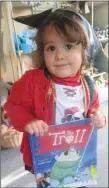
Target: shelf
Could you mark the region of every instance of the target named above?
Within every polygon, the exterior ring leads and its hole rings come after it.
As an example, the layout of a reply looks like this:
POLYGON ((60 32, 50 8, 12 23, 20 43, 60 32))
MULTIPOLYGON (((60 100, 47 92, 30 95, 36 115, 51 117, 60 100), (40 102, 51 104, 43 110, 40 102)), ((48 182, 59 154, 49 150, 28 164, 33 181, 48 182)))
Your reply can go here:
POLYGON ((108 42, 108 38, 102 38, 98 40, 101 42, 108 42))
POLYGON ((96 75, 91 77, 94 78, 95 78, 103 75, 107 73, 105 72, 101 72, 103 73, 99 73, 96 75))

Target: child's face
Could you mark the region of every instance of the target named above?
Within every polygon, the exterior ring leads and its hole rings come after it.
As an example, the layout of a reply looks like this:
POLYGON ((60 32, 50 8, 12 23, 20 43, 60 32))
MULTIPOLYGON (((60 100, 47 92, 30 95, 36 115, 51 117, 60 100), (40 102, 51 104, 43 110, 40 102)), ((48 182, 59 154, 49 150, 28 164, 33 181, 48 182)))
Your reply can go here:
POLYGON ((81 66, 82 62, 82 48, 81 44, 76 46, 71 42, 68 42, 65 38, 58 34, 52 26, 48 26, 45 30, 44 35, 44 57, 46 66, 49 72, 53 75, 60 78, 72 77, 73 76, 77 73, 81 66))

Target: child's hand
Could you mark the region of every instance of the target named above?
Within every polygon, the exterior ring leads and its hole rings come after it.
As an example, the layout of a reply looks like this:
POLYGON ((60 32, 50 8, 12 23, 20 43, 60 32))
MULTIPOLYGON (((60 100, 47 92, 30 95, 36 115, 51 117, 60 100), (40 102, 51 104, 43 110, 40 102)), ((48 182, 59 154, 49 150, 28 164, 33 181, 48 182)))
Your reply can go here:
POLYGON ((44 121, 40 120, 36 120, 36 121, 30 123, 25 126, 25 131, 29 133, 30 134, 35 134, 37 136, 43 136, 45 132, 49 131, 48 130, 48 126, 44 121))
POLYGON ((9 127, 4 124, 1 124, 0 129, 0 136, 2 136, 7 132, 8 128, 9 127))
POLYGON ((99 129, 100 128, 101 128, 105 127, 106 123, 106 119, 104 115, 99 111, 95 112, 97 113, 91 114, 90 115, 90 116, 92 120, 92 125, 99 129))
POLYGON ((2 137, 1 143, 3 144, 1 144, 3 148, 12 148, 19 147, 20 146, 22 141, 23 133, 20 132, 16 130, 11 126, 9 127, 8 128, 6 132, 2 137))
POLYGON ((11 127, 10 127, 7 132, 7 133, 4 134, 3 138, 5 142, 6 143, 8 143, 6 145, 10 148, 11 147, 12 148, 19 147, 20 146, 22 141, 23 133, 16 130, 11 127))

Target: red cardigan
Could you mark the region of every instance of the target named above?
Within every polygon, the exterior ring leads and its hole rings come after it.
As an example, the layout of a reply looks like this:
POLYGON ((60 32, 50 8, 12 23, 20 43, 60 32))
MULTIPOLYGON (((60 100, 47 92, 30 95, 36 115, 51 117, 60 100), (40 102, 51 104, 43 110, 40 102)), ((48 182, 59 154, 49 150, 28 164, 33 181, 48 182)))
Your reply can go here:
MULTIPOLYGON (((28 133, 24 131, 24 127, 30 122, 37 119, 45 121, 48 125, 50 125, 54 124, 55 118, 54 120, 55 114, 55 104, 54 100, 55 96, 55 92, 52 86, 53 86, 52 81, 47 79, 44 74, 44 70, 35 69, 37 70, 32 70, 28 71, 22 76, 20 80, 16 81, 14 85, 13 86, 10 96, 9 95, 6 105, 5 103, 5 108, 7 112, 7 114, 10 119, 11 123, 15 129, 19 131, 24 132, 23 138, 21 146, 21 151, 23 154, 24 163, 29 166, 32 167, 32 160, 29 141, 28 137, 28 133)), ((85 98, 85 115, 89 117, 89 114, 94 112, 99 108, 99 104, 98 95, 96 91, 96 89, 94 93, 94 99, 91 105, 90 111, 88 108, 90 101, 90 95, 89 91, 88 86, 84 78, 81 78, 84 90, 85 98)))

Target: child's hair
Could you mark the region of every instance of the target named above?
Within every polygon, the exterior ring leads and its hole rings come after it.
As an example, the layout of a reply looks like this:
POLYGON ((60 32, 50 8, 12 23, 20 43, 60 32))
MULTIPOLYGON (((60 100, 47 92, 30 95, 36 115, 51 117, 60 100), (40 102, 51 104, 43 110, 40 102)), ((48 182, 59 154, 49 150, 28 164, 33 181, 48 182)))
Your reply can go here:
POLYGON ((44 54, 43 39, 45 28, 50 25, 52 25, 55 29, 58 34, 60 34, 60 36, 64 36, 70 42, 72 42, 76 44, 74 45, 82 44, 82 65, 81 70, 83 70, 87 69, 89 65, 87 57, 87 51, 89 44, 88 34, 87 33, 85 29, 82 21, 78 15, 73 11, 66 9, 57 9, 57 10, 53 12, 45 19, 43 23, 40 27, 37 33, 36 41, 38 49, 37 50, 37 56, 38 54, 37 63, 37 67, 41 69, 46 69, 46 67, 44 59, 44 54))

